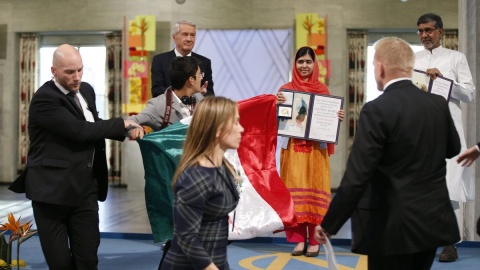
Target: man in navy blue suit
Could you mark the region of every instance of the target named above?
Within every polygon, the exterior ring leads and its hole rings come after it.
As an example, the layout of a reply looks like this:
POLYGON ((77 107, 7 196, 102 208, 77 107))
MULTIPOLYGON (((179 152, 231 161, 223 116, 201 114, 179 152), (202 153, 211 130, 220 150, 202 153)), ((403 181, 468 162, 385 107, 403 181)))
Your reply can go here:
POLYGON ((204 75, 202 82, 202 88, 201 92, 205 95, 214 95, 211 64, 210 59, 195 53, 192 50, 195 44, 196 32, 196 25, 189 21, 181 20, 174 24, 172 38, 175 43, 175 48, 171 51, 159 54, 153 58, 151 67, 152 89, 152 97, 155 97, 165 93, 166 89, 171 86, 171 83, 168 72, 171 60, 176 57, 191 56, 197 58, 200 62, 199 64, 201 71, 204 75))

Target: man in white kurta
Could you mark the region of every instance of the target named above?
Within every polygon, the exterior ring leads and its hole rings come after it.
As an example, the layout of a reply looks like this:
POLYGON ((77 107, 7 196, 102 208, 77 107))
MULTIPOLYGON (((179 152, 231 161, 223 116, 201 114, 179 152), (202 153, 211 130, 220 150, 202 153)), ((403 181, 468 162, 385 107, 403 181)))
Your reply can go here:
MULTIPOLYGON (((449 103, 451 114, 461 141, 461 152, 467 149, 466 144, 462 120, 462 115, 461 102, 468 103, 473 101, 475 97, 475 88, 471 74, 465 55, 457 51, 443 48, 441 44, 441 39, 443 35, 443 24, 440 16, 430 13, 421 16, 417 22, 418 30, 418 34, 425 49, 416 53, 415 69, 425 71, 433 80, 438 76, 442 76, 452 80, 454 82, 449 103)), ((463 213, 460 207, 460 203, 470 200, 474 200, 475 193, 474 180, 471 169, 467 167, 463 167, 456 162, 456 157, 447 160, 447 184, 451 201, 455 211, 460 230, 461 237, 463 234, 463 213)), ((455 261, 458 257, 455 246, 445 247, 440 256, 438 261, 445 262, 455 261)))

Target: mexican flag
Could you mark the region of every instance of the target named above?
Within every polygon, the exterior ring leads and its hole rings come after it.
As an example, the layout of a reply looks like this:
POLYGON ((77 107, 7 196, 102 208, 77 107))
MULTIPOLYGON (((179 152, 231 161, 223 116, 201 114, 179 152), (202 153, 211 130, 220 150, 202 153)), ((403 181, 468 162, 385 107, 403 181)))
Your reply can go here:
MULTIPOLYGON (((242 179, 239 204, 233 212, 229 214, 229 240, 246 239, 262 236, 269 236, 288 227, 295 226, 296 222, 293 204, 290 194, 278 175, 275 157, 277 138, 276 109, 276 97, 272 95, 261 95, 238 102, 240 118, 240 123, 245 129, 239 149, 226 151, 225 157, 231 162, 242 179)), ((172 208, 173 196, 171 186, 171 180, 182 153, 182 148, 189 122, 188 118, 163 130, 146 135, 142 140, 138 140, 142 155, 145 172, 145 194, 147 210, 155 242, 163 241, 173 238, 173 215, 172 208)))

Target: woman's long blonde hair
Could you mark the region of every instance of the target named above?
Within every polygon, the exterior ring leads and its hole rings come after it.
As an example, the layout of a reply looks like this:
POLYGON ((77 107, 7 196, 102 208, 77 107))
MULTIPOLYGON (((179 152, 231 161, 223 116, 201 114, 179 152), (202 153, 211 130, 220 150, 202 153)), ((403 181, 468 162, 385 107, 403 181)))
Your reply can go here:
MULTIPOLYGON (((238 107, 236 102, 224 97, 207 97, 198 103, 195 110, 189 127, 183 149, 183 153, 178 166, 175 172, 172 183, 173 188, 180 174, 187 168, 198 163, 201 157, 212 153, 218 140, 216 133, 221 130, 220 137, 222 137, 224 133, 228 131, 228 125, 234 123, 238 107)), ((233 175, 233 168, 227 161, 226 163, 228 168, 233 175)))

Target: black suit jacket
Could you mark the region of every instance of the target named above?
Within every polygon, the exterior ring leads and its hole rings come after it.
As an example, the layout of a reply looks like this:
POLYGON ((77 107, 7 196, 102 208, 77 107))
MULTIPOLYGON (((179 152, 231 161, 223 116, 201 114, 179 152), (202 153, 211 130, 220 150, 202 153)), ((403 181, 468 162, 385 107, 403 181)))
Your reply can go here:
MULTIPOLYGON (((160 95, 164 93, 167 88, 171 86, 171 83, 169 75, 169 69, 171 60, 176 57, 174 50, 168 52, 162 53, 155 56, 152 61, 151 71, 152 89, 152 96, 155 97, 160 95)), ((210 59, 198 54, 192 52, 191 56, 197 58, 200 62, 200 67, 201 71, 205 73, 204 77, 201 83, 203 85, 205 81, 208 81, 207 92, 205 95, 214 95, 212 74, 211 63, 210 59)))
POLYGON ((454 156, 460 152, 460 142, 447 103, 443 97, 421 91, 408 80, 404 80, 392 84, 376 99, 364 105, 360 115, 358 128, 342 181, 321 225, 329 234, 336 234, 343 224, 352 217, 352 252, 371 255, 387 255, 415 253, 455 243, 460 240, 459 232, 455 216, 450 201, 446 184, 446 159, 454 156))
POLYGON ((58 89, 53 81, 49 81, 39 88, 32 98, 29 110, 28 128, 30 139, 30 145, 25 170, 9 188, 16 192, 24 192, 30 200, 54 204, 74 206, 79 204, 85 196, 95 178, 98 182, 98 199, 103 202, 106 198, 108 186, 108 175, 105 150, 105 138, 123 140, 125 131, 123 118, 117 118, 106 120, 99 119, 95 102, 95 94, 93 88, 87 83, 82 83, 79 91, 85 99, 95 119, 94 123, 86 121, 84 115, 75 103, 72 97, 66 95, 58 89))

